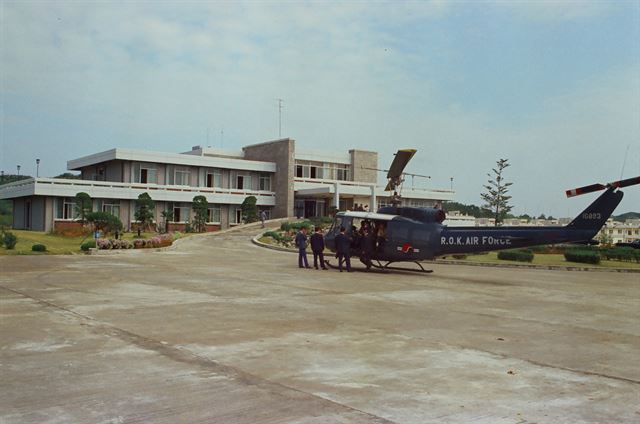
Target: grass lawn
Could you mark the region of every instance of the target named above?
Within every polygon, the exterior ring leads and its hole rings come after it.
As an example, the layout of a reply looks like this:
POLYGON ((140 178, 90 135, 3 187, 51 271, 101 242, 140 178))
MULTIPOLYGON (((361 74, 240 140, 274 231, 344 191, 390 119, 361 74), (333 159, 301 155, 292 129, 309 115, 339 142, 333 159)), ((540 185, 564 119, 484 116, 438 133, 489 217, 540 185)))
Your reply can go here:
MULTIPOLYGON (((18 237, 17 243, 14 249, 10 250, 0 246, 0 255, 18 255, 33 254, 37 255, 50 254, 84 254, 80 249, 80 245, 85 241, 91 240, 91 237, 65 237, 44 232, 20 230, 9 230, 18 237), (43 244, 47 247, 47 252, 32 252, 31 247, 37 243, 43 244)), ((132 240, 137 239, 137 233, 133 232, 128 232, 121 235, 121 239, 132 240)), ((156 233, 142 233, 140 238, 147 239, 156 235, 156 233)))
MULTIPOLYGON (((640 264, 633 262, 614 261, 602 260, 599 265, 585 264, 583 263, 567 262, 562 254, 539 254, 535 253, 532 264, 536 265, 571 266, 585 267, 604 268, 625 268, 640 269, 640 264)), ((515 261, 499 260, 497 257, 497 252, 489 252, 488 254, 480 255, 471 255, 467 257, 467 259, 461 262, 489 263, 504 264, 517 264, 522 265, 528 263, 515 261)))

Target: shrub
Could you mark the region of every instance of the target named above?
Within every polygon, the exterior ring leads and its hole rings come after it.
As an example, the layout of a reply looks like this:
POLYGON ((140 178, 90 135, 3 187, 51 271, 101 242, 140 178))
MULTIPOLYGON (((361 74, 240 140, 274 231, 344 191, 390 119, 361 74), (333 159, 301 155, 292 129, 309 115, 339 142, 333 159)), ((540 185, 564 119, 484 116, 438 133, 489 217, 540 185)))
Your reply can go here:
POLYGON ((114 232, 115 231, 120 231, 122 228, 122 223, 119 218, 107 212, 92 212, 86 215, 87 221, 93 224, 96 231, 103 231, 105 234, 114 232))
POLYGON ((6 249, 10 250, 14 249, 16 244, 17 244, 17 237, 16 235, 8 231, 4 233, 3 239, 3 243, 6 249))
POLYGON ((91 240, 83 243, 82 243, 80 247, 82 251, 87 251, 91 248, 96 248, 96 244, 95 240, 91 240))
POLYGON ((455 259, 459 260, 463 260, 467 258, 467 255, 465 254, 454 254, 451 256, 455 259))
POLYGON ((305 229, 310 230, 313 225, 312 223, 311 225, 311 221, 301 221, 299 222, 295 222, 291 224, 291 229, 298 231, 302 228, 307 228, 305 229))
POLYGON ((32 245, 32 251, 37 252, 45 252, 46 250, 46 246, 42 244, 37 243, 32 245))
POLYGON ((287 222, 283 222, 285 223, 282 223, 280 229, 283 231, 289 231, 291 228, 291 223, 287 222))
POLYGON ((107 250, 112 248, 111 241, 107 239, 98 239, 97 242, 97 248, 103 250, 107 250))
POLYGON ((597 251, 589 250, 579 250, 575 249, 573 250, 567 250, 564 254, 565 260, 569 262, 585 263, 592 264, 599 264, 601 259, 601 258, 597 251))
POLYGON ((534 255, 530 250, 506 250, 498 252, 498 259, 503 260, 507 260, 523 262, 532 262, 534 255))
POLYGON ((269 237, 270 237, 276 240, 280 238, 280 234, 275 231, 268 231, 264 233, 264 236, 269 237))

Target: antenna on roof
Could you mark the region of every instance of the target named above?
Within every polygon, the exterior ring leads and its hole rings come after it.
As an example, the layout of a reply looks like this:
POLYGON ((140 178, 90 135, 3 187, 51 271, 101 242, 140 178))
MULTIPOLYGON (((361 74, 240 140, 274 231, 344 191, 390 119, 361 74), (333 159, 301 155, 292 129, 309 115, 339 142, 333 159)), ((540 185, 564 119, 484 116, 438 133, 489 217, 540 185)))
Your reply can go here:
POLYGON ((219 147, 223 148, 224 144, 224 129, 222 126, 221 133, 221 140, 220 142, 221 146, 219 147))

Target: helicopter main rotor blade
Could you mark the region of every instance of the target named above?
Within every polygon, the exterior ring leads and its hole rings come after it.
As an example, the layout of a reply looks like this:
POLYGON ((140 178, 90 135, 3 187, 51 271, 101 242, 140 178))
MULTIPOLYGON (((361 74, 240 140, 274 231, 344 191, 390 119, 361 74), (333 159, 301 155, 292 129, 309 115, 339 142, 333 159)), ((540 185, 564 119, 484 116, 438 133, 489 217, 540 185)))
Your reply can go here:
POLYGON ((577 188, 575 189, 570 190, 566 190, 566 195, 567 197, 571 197, 584 194, 602 190, 606 188, 606 186, 598 183, 599 184, 594 184, 577 188))
POLYGON ((630 178, 627 179, 614 182, 607 184, 608 187, 615 187, 620 188, 638 184, 640 184, 640 176, 636 177, 630 178))
POLYGON ((620 188, 627 187, 633 185, 640 184, 640 176, 634 177, 609 183, 605 185, 601 184, 594 184, 566 191, 566 196, 570 197, 602 190, 608 188, 620 188))
POLYGON ((413 156, 417 150, 415 149, 400 149, 396 154, 387 174, 387 178, 395 180, 401 178, 403 172, 408 163, 413 156))

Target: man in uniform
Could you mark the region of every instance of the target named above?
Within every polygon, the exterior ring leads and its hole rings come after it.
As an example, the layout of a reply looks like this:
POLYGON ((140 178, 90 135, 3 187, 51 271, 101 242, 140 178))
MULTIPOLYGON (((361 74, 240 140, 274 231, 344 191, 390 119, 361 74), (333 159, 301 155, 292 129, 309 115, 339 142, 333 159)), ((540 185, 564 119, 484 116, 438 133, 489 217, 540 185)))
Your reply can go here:
POLYGON ((340 233, 335 237, 336 255, 338 259, 339 267, 339 271, 343 273, 342 266, 343 260, 346 264, 347 272, 351 272, 350 254, 351 244, 351 240, 345 233, 345 228, 340 226, 340 233))
POLYGON ((323 252, 325 247, 324 238, 321 231, 320 227, 316 225, 314 234, 312 234, 310 238, 310 242, 312 249, 314 261, 314 267, 317 271, 318 267, 318 258, 320 261, 320 265, 323 270, 327 270, 327 267, 325 265, 323 252))
POLYGON ((302 227, 296 236, 295 240, 295 244, 299 250, 299 254, 298 263, 300 268, 310 268, 307 257, 306 253, 307 235, 306 236, 307 229, 304 227, 302 227))

